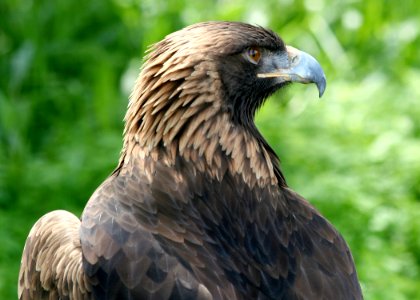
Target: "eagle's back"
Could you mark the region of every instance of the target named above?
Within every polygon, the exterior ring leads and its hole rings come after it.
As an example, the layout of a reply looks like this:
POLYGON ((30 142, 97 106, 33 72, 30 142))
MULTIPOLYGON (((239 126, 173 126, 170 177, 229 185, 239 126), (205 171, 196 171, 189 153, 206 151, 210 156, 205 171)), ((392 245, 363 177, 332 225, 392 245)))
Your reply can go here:
POLYGON ((81 233, 85 271, 94 283, 95 294, 112 299, 113 295, 119 299, 131 295, 137 298, 173 299, 175 293, 182 299, 210 298, 222 299, 360 299, 360 291, 352 258, 347 245, 337 231, 306 201, 289 189, 273 185, 263 188, 257 186, 249 187, 240 176, 228 173, 220 180, 198 170, 179 157, 174 166, 167 166, 163 161, 146 158, 146 163, 140 164, 146 169, 140 169, 135 159, 117 172, 98 189, 89 202, 83 215, 81 233))

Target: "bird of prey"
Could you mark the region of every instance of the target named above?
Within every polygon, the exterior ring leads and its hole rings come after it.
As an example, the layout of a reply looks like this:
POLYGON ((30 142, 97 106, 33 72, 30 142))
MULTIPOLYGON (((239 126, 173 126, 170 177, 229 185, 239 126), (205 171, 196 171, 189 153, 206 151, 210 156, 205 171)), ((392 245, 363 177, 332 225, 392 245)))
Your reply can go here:
POLYGON ((30 232, 24 248, 19 277, 18 294, 20 299, 285 299, 361 299, 362 295, 351 253, 343 237, 310 203, 289 188, 279 166, 279 159, 255 126, 254 115, 268 96, 292 82, 315 83, 321 97, 326 86, 326 78, 319 64, 312 56, 287 45, 273 31, 244 23, 230 22, 205 22, 190 26, 171 34, 151 47, 132 93, 126 115, 123 148, 117 168, 91 196, 80 219, 67 211, 53 211, 40 218, 30 232))

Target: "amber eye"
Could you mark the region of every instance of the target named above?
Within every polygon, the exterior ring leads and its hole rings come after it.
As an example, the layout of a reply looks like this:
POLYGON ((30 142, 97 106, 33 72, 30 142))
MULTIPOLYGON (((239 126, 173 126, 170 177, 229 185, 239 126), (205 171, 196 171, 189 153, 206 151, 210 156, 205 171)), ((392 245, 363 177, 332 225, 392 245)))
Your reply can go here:
POLYGON ((247 51, 247 55, 251 62, 255 63, 256 64, 258 63, 261 57, 261 50, 257 47, 250 47, 247 51))

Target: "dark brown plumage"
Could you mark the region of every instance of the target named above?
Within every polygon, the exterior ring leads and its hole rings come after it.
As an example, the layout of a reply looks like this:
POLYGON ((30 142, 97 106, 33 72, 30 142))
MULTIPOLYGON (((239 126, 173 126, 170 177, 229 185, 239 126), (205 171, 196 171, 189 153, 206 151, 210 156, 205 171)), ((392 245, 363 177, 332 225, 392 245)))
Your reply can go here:
POLYGON ((362 295, 350 251, 341 235, 304 199, 288 188, 276 155, 255 127, 254 114, 268 96, 290 82, 316 83, 321 95, 325 88, 325 77, 319 64, 310 56, 284 44, 276 34, 268 30, 241 23, 223 22, 208 22, 194 25, 172 34, 152 47, 135 86, 125 120, 124 145, 118 168, 94 193, 86 206, 80 222, 74 215, 63 211, 51 212, 40 219, 31 230, 24 249, 19 279, 19 299, 346 299, 361 299, 362 295))

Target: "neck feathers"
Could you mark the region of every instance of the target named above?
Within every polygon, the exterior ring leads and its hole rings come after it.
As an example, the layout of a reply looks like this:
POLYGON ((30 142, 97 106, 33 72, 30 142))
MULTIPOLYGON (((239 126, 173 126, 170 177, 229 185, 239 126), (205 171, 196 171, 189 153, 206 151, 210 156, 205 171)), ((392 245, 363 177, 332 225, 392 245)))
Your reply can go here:
POLYGON ((129 107, 125 118, 124 145, 118 170, 122 168, 131 160, 143 159, 149 156, 168 165, 175 165, 176 157, 182 157, 185 161, 193 163, 198 171, 207 173, 221 181, 226 172, 240 176, 249 186, 286 185, 279 169, 277 157, 260 135, 254 137, 254 130, 249 130, 233 122, 229 112, 223 104, 223 87, 214 62, 210 59, 202 59, 196 62, 190 57, 179 57, 176 52, 167 51, 163 54, 155 51, 150 56, 144 68, 141 72, 135 88, 131 96, 129 107))

